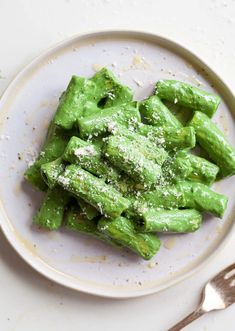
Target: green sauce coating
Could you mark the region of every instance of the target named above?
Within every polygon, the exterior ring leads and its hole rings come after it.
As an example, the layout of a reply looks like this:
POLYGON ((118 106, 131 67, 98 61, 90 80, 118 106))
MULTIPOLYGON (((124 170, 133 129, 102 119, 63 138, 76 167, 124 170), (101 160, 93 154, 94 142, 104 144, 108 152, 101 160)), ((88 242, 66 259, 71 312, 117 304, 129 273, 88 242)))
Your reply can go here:
POLYGON ((58 128, 52 123, 49 128, 46 140, 36 161, 27 169, 24 175, 27 180, 36 187, 42 191, 46 191, 47 186, 41 175, 41 166, 46 163, 53 161, 61 156, 68 142, 70 136, 70 132, 67 132, 58 128))
POLYGON ((223 177, 231 176, 235 174, 235 151, 234 149, 227 140, 223 133, 219 129, 206 115, 200 112, 195 112, 195 113, 192 119, 189 123, 190 126, 194 127, 196 134, 196 138, 198 143, 205 149, 209 156, 220 168, 220 175, 223 177))
POLYGON ((77 197, 77 201, 79 206, 81 210, 81 214, 85 216, 88 220, 92 220, 93 219, 99 215, 100 215, 99 211, 94 207, 82 199, 78 198, 77 197))
POLYGON ((175 175, 175 179, 177 180, 188 179, 186 180, 202 183, 211 186, 216 179, 217 175, 219 171, 219 167, 203 158, 189 153, 179 152, 173 160, 173 164, 170 168, 175 175))
POLYGON ((187 108, 194 110, 199 110, 207 115, 207 116, 212 117, 214 114, 220 103, 220 99, 217 95, 202 90, 198 88, 185 83, 173 80, 159 80, 156 85, 156 92, 155 92, 160 99, 163 99, 187 108))
POLYGON ((130 103, 133 99, 133 94, 132 90, 128 87, 124 85, 123 86, 120 82, 114 75, 111 71, 106 68, 103 68, 95 74, 91 79, 91 81, 95 83, 97 89, 101 89, 99 95, 101 96, 99 102, 103 97, 104 99, 104 108, 106 108, 114 106, 118 106, 122 104, 130 103))
POLYGON ((153 142, 158 146, 162 146, 164 148, 169 151, 175 151, 183 149, 189 149, 195 147, 196 141, 195 131, 193 127, 185 127, 179 128, 157 127, 150 125, 143 124, 141 123, 137 129, 138 133, 146 137, 153 142))
POLYGON ((60 157, 55 160, 47 163, 44 163, 41 167, 41 174, 43 178, 47 185, 50 189, 54 188, 57 183, 57 179, 60 174, 64 171, 65 167, 65 163, 64 163, 62 158, 60 157))
POLYGON ((193 111, 189 108, 178 105, 178 103, 172 103, 166 100, 162 100, 166 106, 177 119, 181 124, 183 127, 187 125, 188 121, 192 118, 193 114, 193 111))
POLYGON ((135 181, 142 183, 148 186, 156 183, 160 180, 161 176, 161 168, 158 164, 151 160, 147 159, 141 151, 137 147, 135 143, 131 140, 123 136, 110 136, 107 140, 104 150, 104 154, 108 159, 111 163, 117 165, 118 168, 123 171, 135 181))
POLYGON ((66 226, 68 229, 83 233, 84 234, 88 235, 105 242, 119 249, 121 245, 113 240, 109 238, 97 229, 97 219, 92 219, 90 220, 86 218, 79 208, 72 206, 68 209, 68 210, 66 214, 66 226))
POLYGON ((70 198, 69 194, 60 187, 56 187, 56 188, 47 191, 47 192, 40 208, 38 212, 35 216, 34 219, 34 223, 41 227, 46 228, 50 230, 54 230, 60 228, 62 224, 65 210, 65 208, 70 198))
POLYGON ((213 191, 207 186, 203 184, 186 181, 182 181, 175 184, 176 185, 161 187, 163 186, 156 187, 154 190, 142 193, 136 200, 133 206, 134 211, 137 215, 142 216, 144 212, 150 208, 159 209, 167 209, 190 208, 211 213, 221 218, 226 210, 228 199, 227 197, 223 195, 213 191))
POLYGON ((100 213, 109 217, 116 217, 120 216, 123 211, 127 209, 130 205, 130 201, 122 196, 118 191, 111 186, 105 183, 102 179, 98 178, 76 165, 70 165, 66 167, 65 172, 61 174, 58 178, 58 184, 62 185, 62 187, 77 197, 81 198, 96 208, 100 213))
POLYGON ((40 208, 33 221, 40 226, 51 230, 61 228, 65 212, 66 226, 73 230, 90 235, 117 247, 128 247, 147 261, 160 249, 160 241, 156 235, 149 232, 176 232, 181 233, 194 232, 201 226, 202 220, 201 212, 207 212, 219 217, 223 216, 227 206, 228 199, 224 195, 214 192, 208 187, 219 177, 235 175, 235 151, 214 123, 210 121, 220 102, 220 97, 187 84, 171 80, 157 81, 155 94, 140 102, 133 101, 133 93, 128 87, 121 84, 111 71, 104 68, 89 79, 73 75, 65 92, 61 95, 58 108, 50 126, 45 143, 39 156, 32 166, 25 172, 25 176, 33 185, 47 192, 40 208), (197 142, 206 154, 204 158, 189 153, 190 149, 196 147, 197 142))
POLYGON ((161 244, 159 238, 155 235, 151 234, 137 233, 135 229, 134 225, 132 221, 126 218, 122 217, 118 217, 118 218, 110 220, 105 218, 101 218, 98 223, 98 228, 100 232, 101 232, 109 238, 116 241, 122 245, 127 247, 142 257, 143 259, 148 260, 152 258, 156 254, 159 249, 161 244))
POLYGON ((136 132, 129 130, 126 128, 120 125, 115 125, 111 130, 112 135, 122 136, 125 137, 130 140, 135 147, 148 159, 153 161, 160 165, 162 165, 167 158, 168 154, 163 147, 156 146, 156 144, 146 137, 144 137, 136 132))
POLYGON ((180 188, 183 193, 185 201, 185 205, 181 207, 183 207, 196 209, 200 211, 205 211, 214 215, 220 218, 222 218, 227 207, 228 199, 227 197, 223 195, 213 191, 207 186, 203 184, 190 182, 185 181, 180 183, 179 182, 180 188))
POLYGON ((79 131, 82 138, 91 137, 95 137, 104 133, 117 124, 120 124, 127 127, 134 127, 141 121, 140 114, 138 108, 138 103, 134 102, 133 103, 107 108, 102 109, 98 112, 92 114, 92 115, 81 118, 79 118, 78 123, 79 131))
POLYGON ((155 126, 166 126, 169 128, 173 128, 177 129, 182 127, 182 125, 178 120, 171 112, 163 103, 158 96, 154 95, 141 102, 140 103, 140 112, 141 114, 144 118, 147 123, 152 125, 155 126))
POLYGON ((157 186, 153 189, 155 190, 145 192, 141 194, 137 201, 136 208, 137 206, 137 211, 141 214, 146 210, 150 208, 165 209, 176 209, 181 207, 185 207, 185 199, 184 194, 179 184, 175 184, 177 185, 167 186, 157 186))
POLYGON ((53 122, 58 126, 66 130, 72 129, 78 118, 83 115, 84 104, 88 100, 92 100, 92 104, 98 102, 98 101, 95 95, 96 94, 91 91, 95 90, 95 84, 92 82, 82 77, 72 76, 72 77, 66 90, 62 96, 57 110, 53 122))
POLYGON ((123 102, 128 102, 132 101, 132 92, 128 87, 121 85, 111 72, 104 68, 89 80, 78 76, 72 76, 69 84, 62 96, 56 113, 54 119, 55 124, 64 129, 69 130, 73 128, 79 118, 85 116, 89 116, 90 114, 99 112, 98 104, 103 99, 105 99, 105 106, 108 107, 121 104, 123 102))
POLYGON ((68 162, 76 164, 95 175, 102 178, 108 182, 117 180, 120 176, 117 170, 109 164, 109 162, 102 157, 101 151, 101 147, 97 144, 93 144, 89 142, 83 140, 78 137, 73 136, 68 143, 63 155, 63 159, 68 162))
POLYGON ((182 233, 193 232, 199 229, 201 225, 202 221, 202 216, 197 210, 193 209, 185 209, 181 210, 177 209, 171 210, 160 210, 150 209, 143 213, 142 219, 139 224, 138 230, 145 233, 148 232, 169 232, 182 233))

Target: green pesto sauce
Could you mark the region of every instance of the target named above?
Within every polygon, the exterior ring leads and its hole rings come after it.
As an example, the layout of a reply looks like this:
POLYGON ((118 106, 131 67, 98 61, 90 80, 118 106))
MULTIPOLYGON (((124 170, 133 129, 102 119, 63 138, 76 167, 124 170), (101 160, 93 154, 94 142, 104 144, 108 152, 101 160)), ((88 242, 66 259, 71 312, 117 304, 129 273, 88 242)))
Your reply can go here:
POLYGON ((35 224, 50 230, 58 229, 64 225, 68 228, 94 237, 116 247, 127 247, 144 259, 151 259, 160 248, 160 240, 155 233, 161 232, 184 233, 197 231, 202 223, 202 213, 206 212, 222 218, 226 210, 228 199, 210 188, 219 176, 227 177, 235 174, 235 151, 223 134, 211 120, 220 102, 220 97, 182 82, 167 80, 158 81, 153 95, 139 102, 133 100, 133 93, 131 89, 120 82, 109 69, 104 68, 90 78, 72 76, 67 88, 61 95, 58 108, 52 121, 43 147, 37 159, 26 171, 25 178, 38 188, 47 192, 40 208, 34 219, 35 224), (201 156, 195 155, 195 150, 199 145, 202 151, 201 156))

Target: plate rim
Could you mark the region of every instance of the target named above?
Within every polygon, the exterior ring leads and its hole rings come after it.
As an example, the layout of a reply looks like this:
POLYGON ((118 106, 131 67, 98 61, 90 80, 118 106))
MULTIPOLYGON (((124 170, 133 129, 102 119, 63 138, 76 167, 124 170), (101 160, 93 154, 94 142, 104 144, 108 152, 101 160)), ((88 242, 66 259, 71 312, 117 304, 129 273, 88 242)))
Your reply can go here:
MULTIPOLYGON (((86 283, 86 289, 78 283, 74 283, 64 278, 64 275, 60 276, 60 271, 53 272, 53 268, 41 260, 41 263, 28 251, 24 249, 14 234, 14 228, 7 222, 2 222, 2 215, 0 215, 0 227, 6 239, 20 257, 36 271, 45 277, 61 285, 74 290, 93 295, 115 299, 126 299, 138 297, 156 293, 168 288, 190 277, 198 272, 221 251, 230 240, 235 228, 235 221, 230 225, 229 230, 220 240, 216 248, 194 266, 183 274, 177 276, 166 284, 161 284, 153 287, 131 291, 123 292, 114 291, 104 288, 95 288, 86 283)), ((144 30, 126 29, 105 29, 92 31, 76 34, 59 42, 54 44, 43 51, 19 70, 0 96, 0 112, 12 89, 25 74, 39 62, 56 50, 64 47, 73 41, 79 42, 83 39, 96 38, 103 36, 118 36, 135 37, 143 39, 149 39, 156 43, 160 41, 167 46, 171 45, 189 58, 202 65, 206 68, 209 72, 224 89, 235 102, 235 95, 227 84, 214 69, 204 60, 189 48, 170 38, 144 30)), ((0 205, 1 214, 5 213, 1 200, 0 205)))

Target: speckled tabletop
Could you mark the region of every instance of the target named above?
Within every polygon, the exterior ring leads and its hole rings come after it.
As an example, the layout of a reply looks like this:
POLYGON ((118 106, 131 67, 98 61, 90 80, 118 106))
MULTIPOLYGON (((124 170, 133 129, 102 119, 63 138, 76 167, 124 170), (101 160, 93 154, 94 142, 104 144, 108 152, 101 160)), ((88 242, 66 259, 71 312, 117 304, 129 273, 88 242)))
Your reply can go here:
MULTIPOLYGON (((0 0, 0 7, 0 94, 19 70, 42 51, 53 44, 77 33, 105 29, 135 29, 157 33, 175 40, 192 50, 212 66, 231 88, 235 90, 235 0, 201 0, 193 1, 181 0, 177 1, 163 0, 109 0, 97 1, 78 0, 43 0, 39 1, 21 0, 0 0)), ((198 301, 201 288, 206 281, 223 267, 234 261, 235 239, 231 238, 224 249, 199 272, 181 283, 155 295, 129 300, 113 300, 100 298, 78 293, 55 284, 41 276, 32 269, 15 253, 0 232, 0 329, 5 331, 72 330, 88 331, 97 330, 129 330, 164 331, 194 308, 198 301)), ((211 313, 192 324, 185 330, 228 331, 235 331, 235 305, 224 311, 211 313)))

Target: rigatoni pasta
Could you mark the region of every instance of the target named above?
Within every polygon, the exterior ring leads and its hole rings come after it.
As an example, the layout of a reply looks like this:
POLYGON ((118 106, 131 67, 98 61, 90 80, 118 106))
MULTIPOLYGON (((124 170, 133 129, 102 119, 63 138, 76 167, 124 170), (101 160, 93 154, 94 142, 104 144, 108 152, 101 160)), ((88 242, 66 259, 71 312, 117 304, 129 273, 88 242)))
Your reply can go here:
POLYGON ((190 126, 194 127, 198 143, 205 149, 209 156, 220 168, 220 173, 222 177, 226 177, 231 176, 235 174, 235 153, 234 149, 227 140, 224 135, 214 123, 204 114, 198 111, 194 115, 192 119, 189 124, 190 126))
POLYGON ((212 93, 207 92, 198 88, 185 83, 173 80, 159 80, 156 85, 156 93, 159 98, 170 101, 170 102, 186 107, 195 111, 199 110, 209 116, 209 118, 213 116, 220 103, 220 97, 212 93))
POLYGON ((89 235, 119 248, 127 247, 144 259, 149 260, 160 250, 160 240, 156 233, 184 233, 193 232, 201 228, 203 212, 209 213, 222 218, 226 210, 228 198, 209 187, 219 178, 235 175, 235 151, 220 130, 211 120, 220 102, 218 96, 182 82, 166 80, 158 81, 153 95, 141 102, 133 101, 133 93, 130 88, 120 83, 110 70, 104 68, 91 78, 73 76, 66 90, 61 96, 58 108, 52 121, 46 141, 38 158, 25 172, 26 179, 41 190, 47 191, 41 206, 34 219, 36 225, 51 230, 57 229, 64 225, 69 229, 89 235), (168 107, 166 101, 190 109, 191 119, 186 125, 181 123, 168 107), (196 155, 192 150, 199 145, 208 154, 207 158, 196 155))

